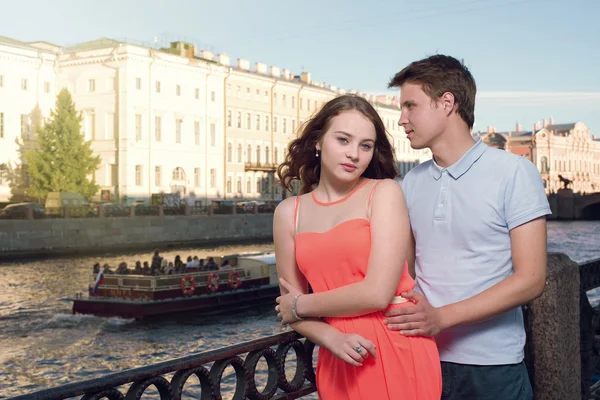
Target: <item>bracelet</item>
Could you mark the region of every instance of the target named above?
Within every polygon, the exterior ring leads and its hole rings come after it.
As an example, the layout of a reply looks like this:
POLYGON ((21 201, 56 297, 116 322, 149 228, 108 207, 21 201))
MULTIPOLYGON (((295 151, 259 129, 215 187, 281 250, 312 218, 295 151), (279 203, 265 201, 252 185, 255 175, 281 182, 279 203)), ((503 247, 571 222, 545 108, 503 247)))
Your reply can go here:
POLYGON ((292 303, 292 314, 295 319, 299 321, 304 319, 297 314, 297 302, 298 298, 303 294, 301 293, 299 293, 295 295, 295 296, 292 303))

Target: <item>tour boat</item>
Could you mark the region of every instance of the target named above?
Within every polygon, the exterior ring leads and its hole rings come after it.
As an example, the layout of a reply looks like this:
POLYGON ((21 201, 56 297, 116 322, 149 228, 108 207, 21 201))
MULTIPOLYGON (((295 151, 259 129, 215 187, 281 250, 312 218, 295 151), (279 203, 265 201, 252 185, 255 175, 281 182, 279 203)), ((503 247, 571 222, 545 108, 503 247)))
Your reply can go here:
POLYGON ((95 274, 90 275, 89 295, 85 296, 80 293, 73 297, 73 314, 88 314, 105 317, 116 317, 141 319, 149 317, 178 313, 215 314, 252 307, 265 303, 275 303, 275 299, 279 294, 279 289, 274 252, 253 254, 212 257, 219 266, 226 258, 231 266, 213 271, 201 271, 151 276, 127 274, 106 274, 99 276, 95 274))

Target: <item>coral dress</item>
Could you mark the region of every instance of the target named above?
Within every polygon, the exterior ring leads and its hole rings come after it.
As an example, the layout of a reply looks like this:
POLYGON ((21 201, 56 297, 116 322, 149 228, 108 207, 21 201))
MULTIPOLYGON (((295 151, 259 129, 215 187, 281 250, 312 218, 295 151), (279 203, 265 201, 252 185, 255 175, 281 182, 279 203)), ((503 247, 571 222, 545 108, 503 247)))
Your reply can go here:
MULTIPOLYGON (((327 400, 387 400, 439 400, 441 395, 441 370, 438 352, 434 339, 426 337, 405 337, 397 331, 389 331, 383 322, 385 310, 357 317, 323 318, 326 322, 344 333, 356 333, 373 342, 377 347, 377 358, 369 357, 361 367, 355 367, 338 358, 325 348, 319 350, 316 379, 320 399, 327 400)), ((365 277, 371 248, 371 235, 368 217, 371 196, 379 180, 367 180, 358 185, 349 195, 335 202, 325 203, 318 201, 313 192, 297 198, 295 217, 296 234, 295 241, 297 265, 310 284, 314 292, 323 292, 361 281, 365 277)), ((405 265, 396 294, 413 289, 415 284, 405 265)), ((392 304, 388 308, 406 306, 413 303, 404 302, 399 304, 392 304)))

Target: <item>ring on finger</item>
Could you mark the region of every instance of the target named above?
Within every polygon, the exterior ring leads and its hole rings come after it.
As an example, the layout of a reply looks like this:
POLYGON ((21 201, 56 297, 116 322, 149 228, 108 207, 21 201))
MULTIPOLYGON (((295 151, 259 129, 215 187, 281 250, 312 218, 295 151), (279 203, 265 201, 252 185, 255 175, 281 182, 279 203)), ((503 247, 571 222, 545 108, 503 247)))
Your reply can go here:
POLYGON ((359 345, 359 346, 354 347, 354 349, 357 353, 361 354, 363 349, 362 346, 359 345))

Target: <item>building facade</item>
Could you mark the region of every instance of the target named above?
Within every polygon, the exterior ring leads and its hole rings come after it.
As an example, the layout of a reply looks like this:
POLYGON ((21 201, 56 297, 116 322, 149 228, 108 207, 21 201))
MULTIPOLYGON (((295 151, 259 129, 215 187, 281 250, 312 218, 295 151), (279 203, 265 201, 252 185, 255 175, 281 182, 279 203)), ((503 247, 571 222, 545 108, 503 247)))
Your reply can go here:
POLYGON ((485 142, 494 147, 504 149, 527 158, 536 165, 541 175, 548 194, 554 193, 563 188, 568 187, 575 193, 588 194, 600 191, 600 141, 592 135, 589 128, 582 122, 563 124, 555 124, 551 118, 549 122, 545 120, 541 123, 537 123, 531 131, 522 131, 518 124, 514 132, 504 132, 498 133, 492 128, 488 128, 488 132, 484 134, 479 134, 485 142))
MULTIPOLYGON (((302 126, 323 104, 346 91, 314 80, 308 71, 296 76, 287 70, 257 62, 251 68, 250 61, 241 58, 234 64, 227 55, 200 51, 189 43, 173 42, 170 48, 157 49, 105 39, 82 43, 71 47, 61 47, 42 42, 26 43, 0 37, 0 201, 8 201, 11 195, 7 172, 9 167, 22 165, 21 152, 35 141, 35 127, 49 117, 58 92, 67 87, 83 117, 82 131, 102 163, 93 178, 101 187, 98 197, 127 202, 146 202, 156 193, 178 193, 191 204, 205 204, 216 199, 249 199, 280 200, 284 195, 276 183, 276 168, 284 160, 289 142, 296 137, 302 126)), ((397 98, 353 92, 368 99, 381 116, 394 146, 402 176, 417 164, 432 157, 427 150, 413 151, 399 124, 400 110, 397 98)))

